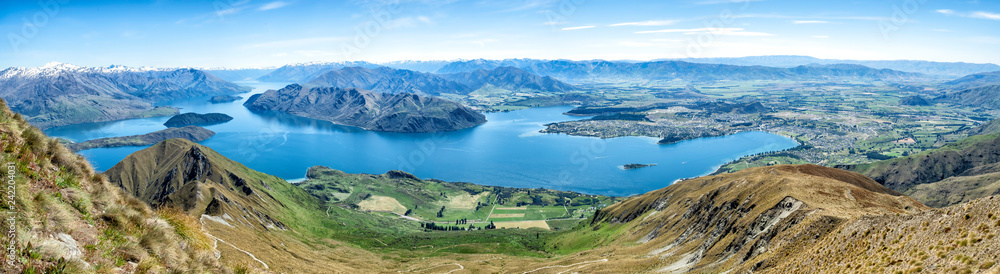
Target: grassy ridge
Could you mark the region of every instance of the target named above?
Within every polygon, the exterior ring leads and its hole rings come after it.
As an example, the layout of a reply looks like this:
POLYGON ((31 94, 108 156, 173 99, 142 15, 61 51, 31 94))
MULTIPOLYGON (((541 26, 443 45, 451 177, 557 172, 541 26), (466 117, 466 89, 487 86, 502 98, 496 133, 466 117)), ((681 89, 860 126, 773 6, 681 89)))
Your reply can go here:
POLYGON ((220 272, 225 270, 211 253, 208 240, 200 232, 202 227, 190 216, 167 210, 153 210, 142 202, 124 193, 117 187, 110 184, 107 179, 94 171, 82 156, 74 154, 56 141, 45 136, 21 117, 7 109, 4 101, 0 100, 0 158, 6 172, 9 166, 13 167, 13 181, 15 196, 5 196, 0 208, 5 212, 15 212, 15 224, 5 223, 14 227, 14 242, 4 241, 2 246, 16 251, 11 266, 4 262, 4 269, 10 272, 45 273, 186 272, 220 272))

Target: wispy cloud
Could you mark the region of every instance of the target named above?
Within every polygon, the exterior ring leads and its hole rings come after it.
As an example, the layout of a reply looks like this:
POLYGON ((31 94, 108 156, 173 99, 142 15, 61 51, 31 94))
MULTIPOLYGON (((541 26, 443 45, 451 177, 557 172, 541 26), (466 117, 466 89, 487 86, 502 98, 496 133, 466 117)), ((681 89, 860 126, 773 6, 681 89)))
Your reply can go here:
POLYGON ((739 36, 772 36, 775 34, 760 32, 749 32, 742 28, 697 28, 693 29, 668 29, 649 31, 637 31, 636 34, 661 33, 678 33, 691 34, 708 33, 716 35, 739 36))
POLYGON ((963 12, 958 12, 953 10, 947 9, 938 9, 940 10, 935 10, 935 12, 946 15, 957 15, 962 17, 982 19, 993 20, 1000 20, 1000 13, 990 12, 985 11, 963 12))
POLYGON ((954 14, 955 12, 954 10, 946 9, 937 9, 939 10, 935 10, 935 12, 943 14, 948 15, 954 14))
POLYGON ((562 30, 573 30, 586 29, 593 28, 596 26, 592 26, 593 25, 589 26, 584 26, 570 27, 562 28, 562 30))
POLYGON ((257 9, 262 11, 269 10, 277 9, 288 5, 288 3, 281 1, 275 1, 263 5, 259 8, 257 9))
POLYGON ((792 22, 795 24, 827 24, 832 22, 820 20, 796 20, 792 22))
POLYGON ((609 25, 610 26, 662 26, 672 25, 680 21, 678 20, 652 20, 648 21, 634 22, 629 22, 613 24, 609 25))
POLYGON ((977 12, 972 12, 968 17, 983 19, 996 20, 1000 20, 1000 14, 982 11, 975 11, 977 12))
POLYGON ((867 16, 806 16, 794 15, 772 14, 738 14, 731 16, 734 18, 745 18, 768 19, 788 19, 792 20, 796 19, 806 21, 835 20, 849 20, 872 21, 878 21, 893 20, 889 17, 867 16))
POLYGON ((238 13, 243 8, 241 7, 231 7, 233 8, 222 9, 215 11, 215 15, 219 17, 238 13))

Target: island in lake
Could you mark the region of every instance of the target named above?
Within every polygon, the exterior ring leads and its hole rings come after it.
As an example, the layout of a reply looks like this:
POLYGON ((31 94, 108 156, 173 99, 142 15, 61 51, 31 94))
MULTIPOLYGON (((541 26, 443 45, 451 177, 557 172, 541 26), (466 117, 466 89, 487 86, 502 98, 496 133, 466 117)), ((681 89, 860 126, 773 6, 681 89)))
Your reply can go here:
POLYGON ((627 170, 634 169, 642 168, 647 167, 655 166, 658 164, 638 164, 634 163, 632 164, 627 164, 622 166, 622 168, 627 170))
POLYGON ((163 124, 169 127, 180 127, 192 125, 211 125, 224 123, 234 119, 230 116, 222 113, 209 113, 205 114, 191 113, 184 113, 172 117, 163 124))
POLYGON ((452 131, 477 126, 486 122, 485 116, 468 107, 456 102, 432 96, 427 96, 409 93, 382 93, 353 88, 321 87, 305 87, 295 83, 279 90, 270 90, 260 94, 252 95, 243 105, 251 111, 276 111, 309 118, 324 120, 343 125, 354 126, 373 131, 402 132, 410 133, 452 131))
POLYGON ((231 102, 243 99, 244 97, 240 96, 228 95, 220 95, 212 97, 212 98, 208 101, 214 104, 231 102))
POLYGON ((177 138, 186 139, 195 142, 201 142, 215 135, 215 132, 198 126, 186 126, 182 127, 170 128, 141 135, 126 136, 105 138, 90 140, 84 142, 65 144, 68 148, 74 151, 80 151, 94 148, 109 147, 136 146, 148 146, 165 140, 177 138))

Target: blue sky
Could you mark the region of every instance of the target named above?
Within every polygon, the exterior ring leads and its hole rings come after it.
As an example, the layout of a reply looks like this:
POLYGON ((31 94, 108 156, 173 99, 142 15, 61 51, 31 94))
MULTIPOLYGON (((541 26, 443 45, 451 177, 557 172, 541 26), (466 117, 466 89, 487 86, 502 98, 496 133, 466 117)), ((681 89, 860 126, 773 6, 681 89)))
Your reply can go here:
POLYGON ((0 66, 36 67, 54 61, 86 66, 124 65, 166 67, 236 67, 271 66, 314 61, 364 60, 368 61, 530 58, 555 59, 622 59, 645 60, 663 58, 752 56, 757 55, 808 55, 822 58, 891 60, 898 59, 1000 63, 1000 1, 959 1, 903 0, 888 1, 718 0, 643 1, 553 0, 471 1, 437 0, 305 1, 301 0, 118 1, 41 0, 0 3, 0 29, 7 41, 0 46, 0 66))

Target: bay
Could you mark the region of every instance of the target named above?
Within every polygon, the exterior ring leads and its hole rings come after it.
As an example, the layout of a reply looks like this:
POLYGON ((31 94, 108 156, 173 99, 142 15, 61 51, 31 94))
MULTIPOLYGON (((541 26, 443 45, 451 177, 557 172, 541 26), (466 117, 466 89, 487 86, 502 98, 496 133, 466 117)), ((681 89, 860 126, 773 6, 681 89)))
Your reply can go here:
MULTIPOLYGON (((664 187, 679 179, 701 176, 713 172, 722 164, 747 155, 796 147, 799 143, 783 136, 762 132, 744 132, 726 136, 691 140, 668 145, 658 145, 656 138, 642 137, 599 138, 539 133, 545 124, 585 118, 561 114, 573 108, 569 106, 535 108, 516 111, 486 114, 488 122, 476 127, 457 131, 433 133, 395 133, 377 132, 279 113, 252 113, 241 105, 252 94, 283 87, 285 83, 240 82, 255 89, 233 103, 211 104, 206 97, 159 103, 182 108, 181 112, 224 113, 234 117, 231 122, 205 127, 218 133, 201 143, 232 159, 256 170, 291 180, 302 178, 309 166, 322 165, 352 173, 380 174, 390 170, 403 170, 419 177, 500 186, 535 188, 539 187, 588 193, 621 196, 644 193, 664 187), (652 164, 657 166, 626 170, 620 166, 631 163, 652 164)), ((166 128, 163 124, 169 116, 66 126, 45 130, 48 135, 78 142, 96 138, 142 134, 166 128)), ((80 152, 99 170, 106 170, 130 154, 145 147, 94 148, 80 152)))

